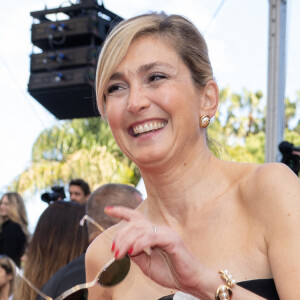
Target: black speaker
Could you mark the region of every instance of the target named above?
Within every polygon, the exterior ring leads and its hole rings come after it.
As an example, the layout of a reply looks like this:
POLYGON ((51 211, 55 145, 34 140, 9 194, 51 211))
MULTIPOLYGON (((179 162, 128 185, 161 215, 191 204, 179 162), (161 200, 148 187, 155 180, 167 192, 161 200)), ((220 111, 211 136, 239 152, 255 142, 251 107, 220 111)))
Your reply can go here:
POLYGON ((37 54, 32 54, 31 57, 30 70, 32 73, 39 72, 50 71, 69 68, 75 68, 83 66, 92 65, 96 65, 97 55, 100 51, 100 47, 90 46, 85 46, 83 47, 77 47, 44 52, 37 54))
POLYGON ((103 5, 98 5, 96 0, 79 0, 77 4, 73 4, 52 9, 47 9, 30 13, 34 20, 31 29, 31 36, 32 44, 40 48, 43 53, 31 53, 30 76, 28 84, 28 92, 41 104, 55 116, 59 119, 68 119, 100 116, 94 98, 94 85, 97 56, 100 52, 101 46, 107 35, 110 29, 123 19, 113 13, 105 9, 103 5), (58 14, 64 14, 65 20, 58 20, 58 14), (54 16, 55 21, 49 16, 54 16))
POLYGON ((40 23, 38 24, 33 24, 31 29, 32 31, 31 39, 33 44, 43 50, 47 50, 85 45, 91 45, 92 40, 98 45, 103 42, 110 28, 110 21, 103 19, 98 16, 93 14, 88 16, 74 18, 62 21, 40 23))
POLYGON ((29 80, 28 89, 29 93, 36 99, 48 110, 56 117, 59 119, 68 119, 89 117, 98 116, 100 115, 96 105, 94 87, 95 68, 91 67, 87 68, 79 68, 57 72, 57 71, 38 73, 32 73, 29 80))
POLYGON ((30 94, 51 113, 57 118, 61 120, 79 118, 83 118, 96 116, 100 116, 96 104, 95 100, 93 97, 93 90, 91 86, 87 85, 79 85, 77 86, 72 86, 61 88, 57 88, 38 90, 34 90, 30 91, 30 94))

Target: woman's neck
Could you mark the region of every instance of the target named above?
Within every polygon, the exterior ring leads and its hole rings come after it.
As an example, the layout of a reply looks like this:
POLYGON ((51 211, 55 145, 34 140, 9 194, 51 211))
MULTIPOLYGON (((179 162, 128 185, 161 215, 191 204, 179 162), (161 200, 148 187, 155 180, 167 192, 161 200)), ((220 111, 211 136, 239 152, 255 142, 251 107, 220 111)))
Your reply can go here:
POLYGON ((9 282, 7 283, 1 287, 0 294, 0 300, 7 300, 9 298, 10 294, 10 284, 9 282))
POLYGON ((2 225, 9 220, 10 220, 6 215, 5 217, 1 217, 0 221, 0 225, 2 229, 2 225))
POLYGON ((180 166, 170 167, 168 171, 164 172, 145 172, 141 171, 147 192, 147 200, 144 206, 144 213, 149 215, 150 218, 158 222, 169 224, 175 222, 185 223, 195 206, 200 207, 208 200, 208 196, 212 196, 216 190, 215 183, 219 176, 221 177, 219 165, 220 161, 209 152, 206 152, 201 158, 201 154, 196 158, 192 160, 188 159, 180 166), (210 180, 212 173, 215 178, 213 182, 210 180))

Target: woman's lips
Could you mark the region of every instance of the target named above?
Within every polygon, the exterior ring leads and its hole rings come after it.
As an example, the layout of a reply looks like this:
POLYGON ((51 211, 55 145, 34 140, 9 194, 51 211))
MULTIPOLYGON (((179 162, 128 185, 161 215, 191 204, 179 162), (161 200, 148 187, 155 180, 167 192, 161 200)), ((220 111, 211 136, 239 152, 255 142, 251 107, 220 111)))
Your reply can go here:
POLYGON ((129 132, 131 135, 136 136, 153 131, 158 130, 165 127, 167 125, 167 121, 161 120, 155 120, 157 121, 151 120, 153 121, 149 121, 142 124, 138 124, 131 127, 130 126, 129 132))

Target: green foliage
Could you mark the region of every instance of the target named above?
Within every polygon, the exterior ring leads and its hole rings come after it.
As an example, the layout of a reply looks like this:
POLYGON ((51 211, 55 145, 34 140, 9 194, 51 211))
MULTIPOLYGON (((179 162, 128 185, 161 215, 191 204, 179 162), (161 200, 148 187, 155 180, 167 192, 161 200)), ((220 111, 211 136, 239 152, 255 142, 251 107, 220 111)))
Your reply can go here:
MULTIPOLYGON (((226 160, 256 163, 263 163, 265 159, 265 135, 266 113, 266 104, 263 100, 263 95, 261 91, 254 93, 244 90, 242 95, 234 94, 229 87, 228 87, 220 91, 220 107, 213 121, 208 128, 208 135, 213 142, 210 142, 212 151, 219 157, 226 160)), ((295 126, 295 119, 300 108, 300 93, 298 91, 296 101, 291 101, 287 98, 285 102, 286 107, 285 114, 286 123, 285 140, 286 140, 296 145, 300 145, 300 120, 295 126)))
POLYGON ((300 144, 300 133, 295 130, 294 132, 292 129, 292 131, 287 128, 286 127, 285 132, 284 139, 297 146, 299 146, 300 144))
POLYGON ((52 128, 43 131, 38 138, 33 147, 32 154, 32 162, 29 168, 22 172, 12 184, 12 189, 16 190, 21 193, 25 191, 29 191, 34 192, 49 188, 53 185, 63 185, 69 182, 73 178, 82 178, 88 182, 92 188, 98 187, 99 185, 110 182, 134 184, 136 185, 140 177, 139 170, 120 150, 113 137, 108 124, 99 118, 86 118, 60 122, 52 128))
POLYGON ((245 148, 247 152, 251 155, 252 155, 252 159, 251 162, 258 163, 264 163, 265 159, 265 132, 261 131, 253 135, 252 133, 245 138, 245 148))
POLYGON ((85 179, 93 189, 105 183, 111 182, 120 183, 126 183, 137 184, 137 179, 134 170, 125 163, 116 159, 111 153, 107 151, 105 146, 95 146, 89 149, 80 149, 71 154, 70 153, 62 163, 54 160, 43 160, 39 162, 35 162, 25 171, 20 175, 16 184, 17 190, 21 192, 28 190, 33 191, 40 190, 53 185, 62 185, 68 182, 73 178, 79 177, 85 179))
POLYGON ((80 149, 90 149, 95 146, 100 145, 105 145, 108 151, 119 158, 124 157, 121 151, 115 142, 109 127, 104 121, 99 118, 95 117, 96 118, 76 119, 59 123, 52 128, 45 130, 41 133, 33 147, 32 154, 32 162, 38 162, 43 159, 46 160, 50 160, 63 161, 66 157, 68 155, 80 149))

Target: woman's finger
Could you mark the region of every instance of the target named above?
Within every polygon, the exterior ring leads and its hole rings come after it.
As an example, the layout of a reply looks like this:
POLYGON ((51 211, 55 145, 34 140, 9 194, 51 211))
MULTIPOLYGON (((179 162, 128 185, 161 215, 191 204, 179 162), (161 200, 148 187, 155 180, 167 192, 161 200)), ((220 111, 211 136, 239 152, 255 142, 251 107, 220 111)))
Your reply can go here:
POLYGON ((138 218, 140 219, 145 217, 142 214, 136 210, 121 206, 107 206, 104 211, 106 215, 110 216, 111 217, 119 218, 126 221, 130 221, 133 218, 138 218))
MULTIPOLYGON (((128 221, 122 221, 124 222, 119 230, 116 232, 112 242, 112 250, 115 254, 115 256, 117 252, 117 257, 121 259, 133 247, 135 242, 140 239, 143 235, 147 236, 150 242, 151 233, 154 234, 153 224, 144 218, 132 218, 128 221)), ((150 256, 150 245, 148 248, 147 246, 142 250, 150 256)))

